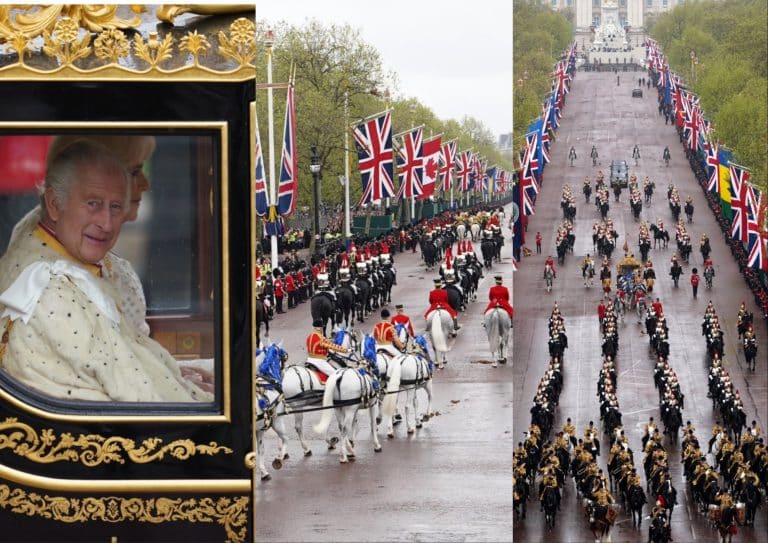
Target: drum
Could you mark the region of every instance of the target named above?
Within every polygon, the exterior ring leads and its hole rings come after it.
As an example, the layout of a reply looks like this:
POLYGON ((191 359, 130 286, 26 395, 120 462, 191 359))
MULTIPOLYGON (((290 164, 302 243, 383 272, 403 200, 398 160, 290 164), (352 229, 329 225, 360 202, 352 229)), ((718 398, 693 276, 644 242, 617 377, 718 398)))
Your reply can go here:
POLYGON ((745 503, 741 502, 737 502, 735 506, 736 510, 736 519, 739 525, 744 525, 745 519, 746 514, 745 503))
POLYGON ((721 511, 719 506, 715 504, 709 504, 708 509, 709 517, 710 521, 715 523, 720 521, 721 515, 721 511))
POLYGON ((606 512, 606 519, 609 524, 613 524, 618 514, 617 511, 611 508, 608 508, 606 512))

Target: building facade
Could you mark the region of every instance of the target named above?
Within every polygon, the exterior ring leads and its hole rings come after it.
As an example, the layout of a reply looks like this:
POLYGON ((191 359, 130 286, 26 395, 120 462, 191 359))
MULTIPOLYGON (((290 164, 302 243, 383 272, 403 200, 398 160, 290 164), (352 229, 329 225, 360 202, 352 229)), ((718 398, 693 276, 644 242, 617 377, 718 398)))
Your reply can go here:
POLYGON ((678 5, 682 4, 687 0, 541 0, 543 4, 550 6, 554 10, 559 11, 569 9, 574 11, 576 29, 585 29, 591 26, 598 27, 601 23, 603 4, 614 4, 618 5, 619 23, 623 26, 629 26, 635 29, 643 27, 645 17, 652 14, 664 13, 671 10, 678 5))

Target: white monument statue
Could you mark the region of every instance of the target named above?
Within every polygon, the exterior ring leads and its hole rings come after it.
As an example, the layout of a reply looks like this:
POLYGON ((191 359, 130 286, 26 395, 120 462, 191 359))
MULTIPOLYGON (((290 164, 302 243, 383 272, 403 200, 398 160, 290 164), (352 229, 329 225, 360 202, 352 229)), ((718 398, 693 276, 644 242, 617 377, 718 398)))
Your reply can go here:
POLYGON ((627 43, 626 34, 619 22, 618 4, 613 0, 604 0, 601 5, 601 14, 600 25, 596 31, 593 44, 596 50, 621 50, 627 47, 627 43))

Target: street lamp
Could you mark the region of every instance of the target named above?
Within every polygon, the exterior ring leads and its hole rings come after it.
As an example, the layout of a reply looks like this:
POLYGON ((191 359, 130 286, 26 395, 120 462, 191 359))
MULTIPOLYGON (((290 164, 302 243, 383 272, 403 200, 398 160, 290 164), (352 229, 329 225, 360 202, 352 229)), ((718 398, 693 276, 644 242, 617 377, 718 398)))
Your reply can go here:
POLYGON ((320 231, 319 215, 320 193, 320 178, 321 164, 319 155, 317 153, 317 147, 313 145, 310 149, 311 151, 310 171, 313 177, 314 209, 314 236, 315 240, 319 239, 320 231))
POLYGON ((696 56, 695 52, 693 50, 690 52, 691 66, 691 73, 692 83, 696 83, 696 74, 695 67, 698 63, 698 59, 696 56))

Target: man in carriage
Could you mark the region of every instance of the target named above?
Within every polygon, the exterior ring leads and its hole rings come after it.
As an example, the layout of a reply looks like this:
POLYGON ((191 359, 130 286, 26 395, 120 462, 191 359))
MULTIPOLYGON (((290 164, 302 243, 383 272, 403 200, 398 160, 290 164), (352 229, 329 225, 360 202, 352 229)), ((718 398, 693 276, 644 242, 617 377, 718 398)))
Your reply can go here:
POLYGON ((315 319, 312 324, 313 329, 306 339, 306 343, 308 355, 306 365, 314 369, 318 370, 320 380, 324 383, 327 378, 344 364, 337 359, 329 362, 329 356, 333 353, 349 354, 349 350, 336 344, 332 341, 323 335, 323 323, 321 319, 315 319))
POLYGON ((404 308, 403 304, 395 304, 396 314, 391 318, 390 322, 397 327, 398 325, 403 326, 406 328, 410 337, 414 337, 415 335, 414 329, 410 317, 404 313, 404 308))
POLYGON ((454 324, 454 330, 458 330, 461 328, 458 323, 456 311, 451 307, 448 299, 448 295, 446 290, 442 288, 443 286, 442 280, 438 278, 434 280, 434 289, 429 294, 429 300, 430 305, 424 315, 425 320, 429 320, 432 312, 437 309, 445 309, 450 315, 454 324))
POLYGON ((373 329, 373 336, 377 346, 377 350, 381 349, 393 357, 402 353, 406 345, 398 338, 395 326, 389 319, 390 315, 389 309, 383 308, 380 313, 382 320, 375 325, 373 329))

